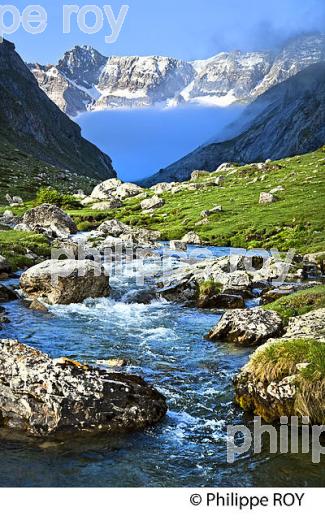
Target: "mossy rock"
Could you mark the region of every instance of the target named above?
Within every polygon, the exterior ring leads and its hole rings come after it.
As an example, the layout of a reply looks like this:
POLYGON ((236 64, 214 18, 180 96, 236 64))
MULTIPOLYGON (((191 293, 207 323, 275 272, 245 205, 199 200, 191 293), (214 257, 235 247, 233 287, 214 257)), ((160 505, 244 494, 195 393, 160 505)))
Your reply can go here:
POLYGON ((325 416, 325 342, 312 339, 284 339, 272 340, 256 350, 246 365, 234 381, 236 394, 235 401, 244 410, 261 417, 268 422, 278 422, 281 416, 288 416, 309 417, 312 424, 324 424, 325 416))

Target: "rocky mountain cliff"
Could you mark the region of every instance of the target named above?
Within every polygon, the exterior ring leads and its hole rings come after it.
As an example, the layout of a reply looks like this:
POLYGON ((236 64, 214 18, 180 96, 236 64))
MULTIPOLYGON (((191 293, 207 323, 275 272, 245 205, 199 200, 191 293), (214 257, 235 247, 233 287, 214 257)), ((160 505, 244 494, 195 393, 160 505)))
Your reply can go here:
POLYGON ((0 45, 0 140, 7 142, 19 149, 46 163, 87 176, 102 179, 116 176, 111 159, 92 144, 81 137, 80 127, 69 119, 44 93, 39 87, 34 77, 16 52, 14 44, 6 41, 0 45))
POLYGON ((194 80, 180 94, 180 98, 187 102, 195 102, 203 104, 213 104, 226 105, 239 100, 248 100, 251 96, 254 90, 264 79, 270 70, 273 62, 273 57, 271 53, 260 53, 256 52, 248 53, 243 53, 239 51, 221 53, 209 60, 194 62, 193 64, 196 70, 196 75, 194 80))
POLYGON ((240 100, 251 101, 272 87, 291 77, 312 64, 325 60, 325 35, 311 34, 313 35, 303 35, 288 42, 278 53, 272 52, 262 52, 242 53, 238 51, 219 54, 210 60, 194 62, 193 64, 197 72, 196 79, 180 94, 186 101, 211 102, 227 104, 240 100))
POLYGON ((325 60, 325 35, 306 35, 292 40, 287 44, 275 58, 271 68, 262 81, 252 92, 253 97, 259 96, 270 88, 285 80, 301 71, 305 68, 311 65, 325 60))
POLYGON ((88 110, 99 110, 123 107, 145 107, 154 105, 158 103, 166 103, 192 81, 195 75, 195 71, 191 64, 171 58, 154 56, 146 57, 115 57, 105 58, 92 48, 86 46, 82 47, 78 46, 66 53, 56 66, 44 66, 37 64, 27 64, 38 81, 39 85, 46 93, 64 112, 73 117, 88 110))
POLYGON ((77 46, 72 50, 66 52, 63 58, 58 62, 58 69, 67 79, 77 83, 79 88, 91 89, 94 85, 98 83, 101 72, 107 61, 107 59, 90 46, 81 47, 77 46))
POLYGON ((195 170, 215 171, 220 164, 226 162, 234 162, 243 164, 281 158, 309 152, 325 144, 325 62, 312 65, 291 78, 273 87, 263 94, 247 108, 242 117, 243 124, 238 135, 226 141, 211 143, 198 149, 151 177, 144 180, 142 184, 146 186, 151 186, 161 182, 169 182, 189 179, 191 173, 195 170))
POLYGON ((97 110, 128 107, 144 107, 156 105, 171 106, 186 103, 195 103, 213 105, 228 105, 237 101, 250 102, 273 86, 287 79, 312 64, 325 60, 325 35, 314 34, 301 36, 291 41, 277 52, 257 52, 245 53, 238 51, 221 53, 209 59, 190 62, 159 56, 138 57, 134 56, 122 57, 115 56, 106 58, 89 46, 76 47, 66 53, 57 65, 44 66, 37 64, 28 64, 40 86, 57 105, 71 117, 88 110, 97 110))
POLYGON ((99 79, 98 89, 101 95, 95 105, 95 109, 125 106, 131 107, 136 106, 148 106, 165 102, 172 98, 190 82, 194 78, 195 72, 191 64, 171 58, 152 56, 150 57, 113 57, 109 58, 103 70, 99 79))

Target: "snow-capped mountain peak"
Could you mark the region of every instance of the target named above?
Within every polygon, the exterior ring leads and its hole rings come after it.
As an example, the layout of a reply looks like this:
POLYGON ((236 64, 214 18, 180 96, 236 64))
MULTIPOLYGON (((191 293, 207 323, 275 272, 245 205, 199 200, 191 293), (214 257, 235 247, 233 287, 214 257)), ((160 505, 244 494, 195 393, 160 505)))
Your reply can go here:
POLYGON ((188 63, 173 58, 156 56, 140 57, 135 56, 121 57, 116 56, 108 59, 100 77, 98 87, 103 94, 97 105, 98 108, 109 108, 112 106, 121 104, 129 106, 149 106, 156 103, 165 102, 169 99, 174 97, 176 92, 180 91, 195 77, 195 72, 192 66, 188 63))
POLYGON ((98 82, 101 71, 107 62, 107 58, 103 56, 93 48, 89 46, 76 46, 71 50, 66 52, 63 58, 58 62, 58 68, 65 77, 86 88, 92 88, 98 82))
POLYGON ((85 111, 118 108, 148 107, 157 104, 169 107, 184 103, 228 105, 238 101, 251 101, 273 86, 287 79, 312 64, 325 60, 325 35, 320 34, 304 35, 290 41, 279 52, 223 52, 205 60, 199 60, 188 62, 169 57, 159 56, 117 56, 105 57, 90 46, 76 46, 66 53, 56 66, 29 65, 40 86, 63 111, 72 116, 85 111))

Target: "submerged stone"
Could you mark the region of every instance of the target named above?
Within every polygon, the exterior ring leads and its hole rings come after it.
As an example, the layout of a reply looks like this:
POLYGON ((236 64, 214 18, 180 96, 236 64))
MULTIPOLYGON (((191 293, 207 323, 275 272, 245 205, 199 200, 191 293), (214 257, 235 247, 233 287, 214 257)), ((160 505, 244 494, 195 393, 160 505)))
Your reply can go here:
POLYGON ((18 299, 18 297, 14 290, 4 285, 0 284, 0 303, 4 303, 18 299))
POLYGON ((6 258, 1 255, 0 256, 0 274, 10 274, 11 272, 11 268, 6 258))

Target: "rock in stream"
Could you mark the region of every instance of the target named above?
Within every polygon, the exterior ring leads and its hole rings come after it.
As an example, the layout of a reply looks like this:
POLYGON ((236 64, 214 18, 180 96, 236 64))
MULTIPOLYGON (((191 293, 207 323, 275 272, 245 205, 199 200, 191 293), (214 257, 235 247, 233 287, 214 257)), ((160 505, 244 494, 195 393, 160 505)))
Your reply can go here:
POLYGON ((91 367, 65 358, 53 359, 40 351, 20 343, 15 340, 5 339, 0 341, 0 425, 22 431, 40 437, 67 432, 90 431, 125 432, 143 429, 160 421, 164 416, 167 410, 165 398, 141 378, 133 375, 109 372, 91 367))

